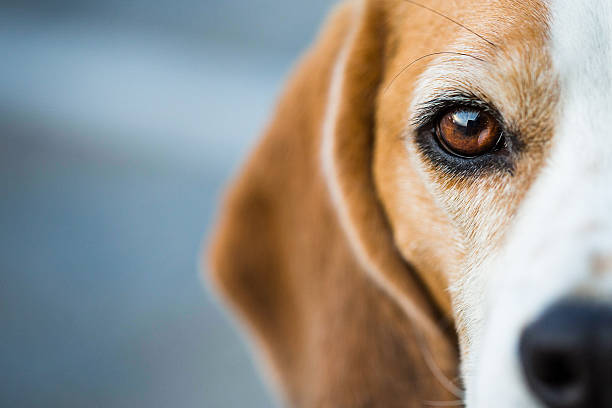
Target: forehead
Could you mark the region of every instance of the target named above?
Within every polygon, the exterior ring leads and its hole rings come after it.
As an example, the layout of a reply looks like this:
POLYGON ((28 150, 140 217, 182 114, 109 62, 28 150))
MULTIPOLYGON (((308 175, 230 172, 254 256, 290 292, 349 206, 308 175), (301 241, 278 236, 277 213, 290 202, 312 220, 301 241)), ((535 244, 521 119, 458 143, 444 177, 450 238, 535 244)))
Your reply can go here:
MULTIPOLYGON (((487 1, 467 0, 393 0, 388 2, 391 40, 387 51, 390 55, 386 81, 389 86, 397 73, 401 71, 401 82, 409 93, 417 86, 418 76, 428 67, 438 67, 438 86, 467 87, 497 96, 500 101, 493 101, 510 109, 556 92, 565 87, 565 94, 576 92, 586 95, 605 96, 612 80, 610 44, 612 40, 612 2, 605 0, 496 0, 487 1), (522 101, 516 91, 531 93, 528 101, 522 101), (548 85, 534 82, 548 76, 548 85), (403 73, 403 69, 417 59, 416 63, 403 73), (469 56, 451 55, 450 52, 461 53, 469 56), (552 79, 561 79, 560 83, 552 84, 552 79), (492 89, 504 85, 503 89, 492 89), (446 84, 440 82, 446 78, 446 84)), ((509 118, 523 119, 518 112, 508 112, 509 118)))
POLYGON ((408 110, 415 114, 415 107, 446 94, 457 94, 472 95, 496 108, 516 133, 532 133, 549 134, 548 129, 540 130, 531 129, 534 123, 548 127, 543 119, 551 117, 557 89, 554 72, 551 68, 550 49, 549 9, 542 1, 430 1, 414 3, 410 1, 400 0, 395 13, 397 20, 394 29, 396 52, 392 57, 387 80, 388 87, 412 95, 412 109, 408 110), (398 71, 402 76, 396 77, 398 71))
POLYGON ((550 12, 550 2, 545 0, 492 0, 486 1, 468 0, 387 0, 387 17, 390 23, 391 35, 396 37, 395 49, 411 48, 416 51, 436 48, 461 43, 470 50, 486 51, 487 46, 499 50, 527 43, 534 45, 547 35, 550 12))
POLYGON ((610 48, 612 39, 612 3, 608 0, 554 0, 551 4, 551 53, 555 69, 559 76, 564 105, 567 109, 574 110, 581 106, 598 113, 604 113, 603 117, 608 117, 610 110, 610 103, 612 79, 612 52, 610 48))

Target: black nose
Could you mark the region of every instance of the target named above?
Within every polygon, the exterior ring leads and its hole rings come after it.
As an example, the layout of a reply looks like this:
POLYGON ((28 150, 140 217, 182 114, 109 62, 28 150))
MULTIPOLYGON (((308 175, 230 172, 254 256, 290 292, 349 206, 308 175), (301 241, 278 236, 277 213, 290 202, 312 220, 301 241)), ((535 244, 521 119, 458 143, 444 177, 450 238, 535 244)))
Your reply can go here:
POLYGON ((536 397, 549 408, 585 408, 612 407, 612 306, 591 302, 573 300, 558 303, 546 311, 540 318, 525 329, 520 340, 520 356, 526 380, 536 397))

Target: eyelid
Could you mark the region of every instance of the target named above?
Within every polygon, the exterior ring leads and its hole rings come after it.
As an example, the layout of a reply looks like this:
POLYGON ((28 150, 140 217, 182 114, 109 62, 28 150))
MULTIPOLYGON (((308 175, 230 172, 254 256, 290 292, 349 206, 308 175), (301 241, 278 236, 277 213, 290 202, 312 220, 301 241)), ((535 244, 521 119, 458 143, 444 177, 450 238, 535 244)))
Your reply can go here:
POLYGON ((443 114, 450 109, 461 108, 467 108, 483 110, 493 116, 503 128, 503 121, 499 112, 488 103, 479 98, 474 95, 462 93, 457 93, 453 94, 446 94, 425 102, 418 105, 414 114, 411 124, 417 131, 422 130, 433 125, 433 122, 439 118, 443 114))

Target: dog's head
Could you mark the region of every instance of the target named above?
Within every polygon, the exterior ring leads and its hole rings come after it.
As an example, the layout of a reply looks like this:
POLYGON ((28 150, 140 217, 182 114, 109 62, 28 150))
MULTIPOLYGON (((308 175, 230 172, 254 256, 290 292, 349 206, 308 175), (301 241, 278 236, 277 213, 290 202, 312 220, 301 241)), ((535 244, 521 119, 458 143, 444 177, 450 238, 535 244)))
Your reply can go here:
POLYGON ((612 405, 608 384, 612 381, 612 311, 604 303, 612 298, 612 163, 612 144, 607 127, 612 107, 612 6, 605 0, 455 0, 355 0, 340 7, 292 79, 266 135, 229 195, 213 248, 214 280, 250 328, 274 378, 289 400, 298 406, 428 406, 463 399, 468 408, 501 407, 591 407, 612 405), (459 360, 465 393, 452 381, 459 360))

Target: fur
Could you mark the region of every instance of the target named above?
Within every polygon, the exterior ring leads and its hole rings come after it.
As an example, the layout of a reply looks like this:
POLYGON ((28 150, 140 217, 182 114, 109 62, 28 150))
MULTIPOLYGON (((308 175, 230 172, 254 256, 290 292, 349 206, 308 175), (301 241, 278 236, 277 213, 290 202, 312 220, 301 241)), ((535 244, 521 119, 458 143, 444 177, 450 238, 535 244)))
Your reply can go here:
POLYGON ((575 295, 607 298, 612 292, 612 220, 609 215, 612 146, 605 133, 611 105, 611 7, 603 0, 494 0, 486 2, 471 0, 354 0, 339 5, 292 76, 264 136, 229 191, 208 254, 212 281, 246 328, 283 403, 297 407, 391 407, 460 406, 464 401, 468 408, 539 406, 521 379, 516 350, 521 329, 557 297, 575 295), (452 172, 429 159, 418 143, 418 125, 424 107, 441 95, 452 95, 461 92, 495 108, 517 146, 510 169, 469 174, 452 172))

